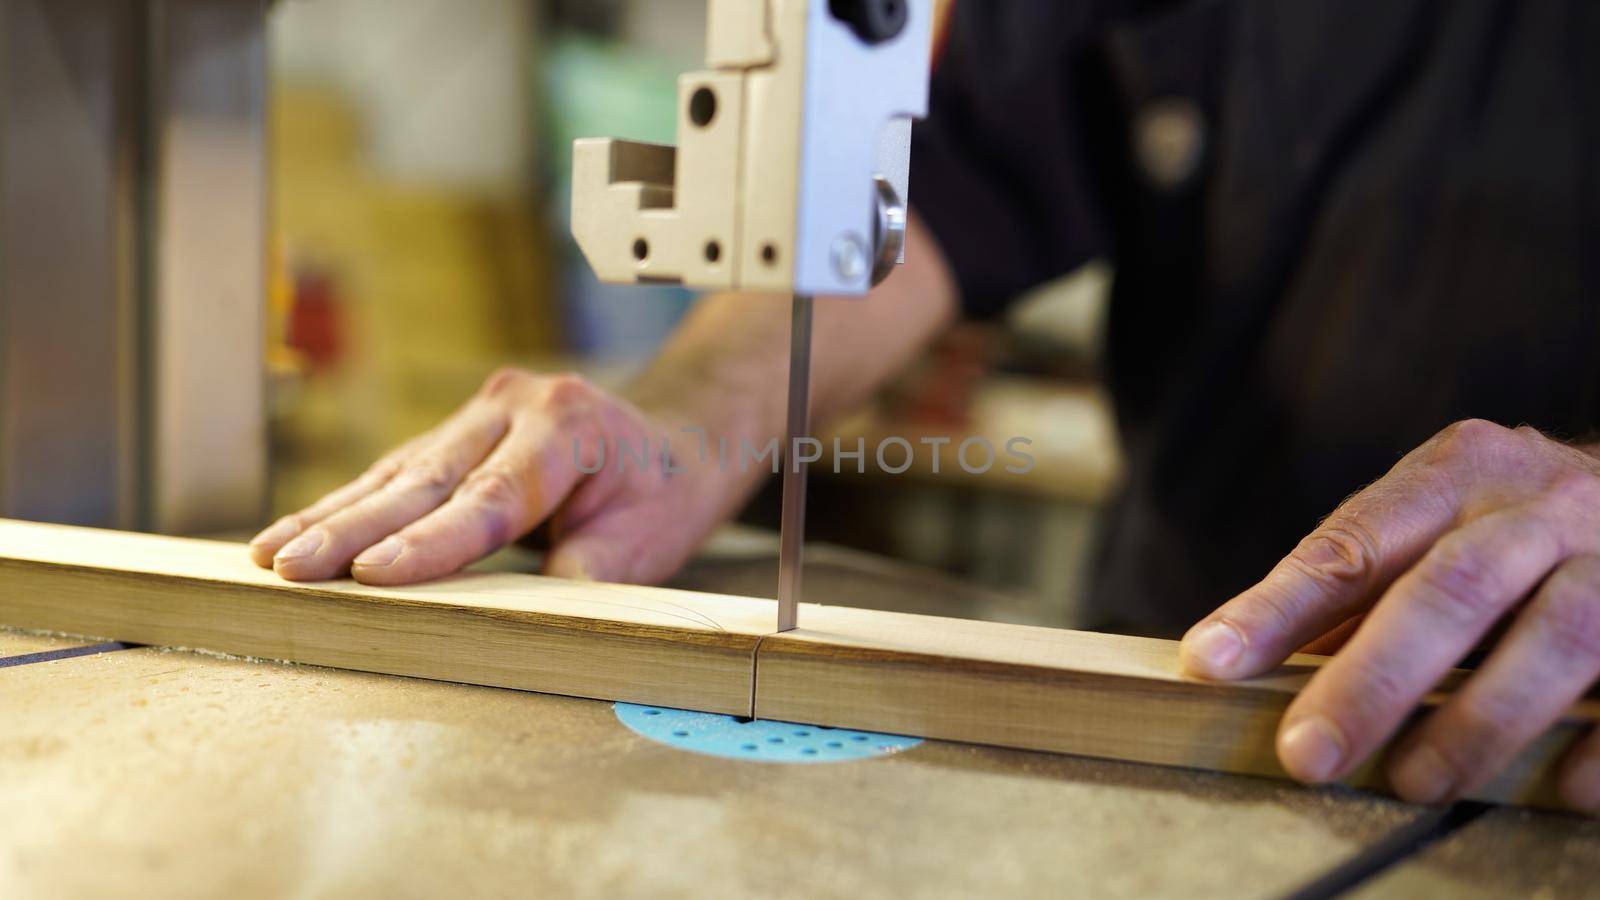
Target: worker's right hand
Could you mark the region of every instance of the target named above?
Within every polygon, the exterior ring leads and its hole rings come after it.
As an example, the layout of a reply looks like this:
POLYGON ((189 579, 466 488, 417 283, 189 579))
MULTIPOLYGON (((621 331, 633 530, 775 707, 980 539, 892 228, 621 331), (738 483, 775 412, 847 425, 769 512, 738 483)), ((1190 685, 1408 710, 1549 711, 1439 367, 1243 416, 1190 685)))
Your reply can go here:
POLYGON ((731 507, 729 477, 699 460, 693 439, 574 375, 541 375, 509 368, 493 374, 474 397, 440 426, 394 450, 354 481, 264 530, 249 545, 255 562, 295 581, 332 579, 347 572, 371 585, 399 585, 444 576, 516 539, 550 518, 552 543, 544 571, 557 577, 653 583, 674 573, 731 507), (634 459, 618 459, 619 440, 649 448, 650 462, 641 470, 634 459), (662 463, 662 448, 670 437, 677 437, 671 473, 662 463), (602 443, 609 452, 598 471, 594 470, 602 443))

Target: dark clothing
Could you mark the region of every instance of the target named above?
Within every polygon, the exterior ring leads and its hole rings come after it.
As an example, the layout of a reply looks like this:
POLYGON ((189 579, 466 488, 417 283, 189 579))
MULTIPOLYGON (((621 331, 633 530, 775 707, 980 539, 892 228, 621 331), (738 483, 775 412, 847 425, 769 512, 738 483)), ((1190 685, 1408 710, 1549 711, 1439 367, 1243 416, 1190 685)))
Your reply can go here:
POLYGON ((951 261, 969 312, 992 316, 1023 291, 1103 254, 1116 263, 1106 370, 1131 471, 1111 514, 1090 602, 1103 623, 1159 633, 1179 630, 1259 578, 1331 509, 1451 421, 1474 416, 1575 437, 1589 433, 1600 415, 1600 4, 1589 0, 1239 0, 1171 3, 960 0, 932 90, 932 113, 916 134, 911 199, 951 261), (1202 124, 1196 165, 1176 173, 1141 162, 1138 139, 1154 111, 1177 107, 1202 124))

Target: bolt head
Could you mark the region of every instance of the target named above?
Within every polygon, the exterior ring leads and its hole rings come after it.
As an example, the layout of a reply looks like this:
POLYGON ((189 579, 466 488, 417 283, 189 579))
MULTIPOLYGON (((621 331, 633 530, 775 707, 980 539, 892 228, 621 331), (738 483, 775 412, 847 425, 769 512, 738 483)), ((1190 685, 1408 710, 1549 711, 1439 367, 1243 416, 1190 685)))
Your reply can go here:
POLYGON ((854 283, 866 275, 868 256, 865 243, 858 235, 849 233, 838 236, 832 246, 832 262, 836 274, 842 280, 854 283))

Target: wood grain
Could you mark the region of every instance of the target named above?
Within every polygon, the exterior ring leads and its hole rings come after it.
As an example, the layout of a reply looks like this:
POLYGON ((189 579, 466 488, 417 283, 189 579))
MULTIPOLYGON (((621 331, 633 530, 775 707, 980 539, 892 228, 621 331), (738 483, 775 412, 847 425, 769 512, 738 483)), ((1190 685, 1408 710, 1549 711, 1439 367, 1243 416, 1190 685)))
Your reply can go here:
MULTIPOLYGON (((1274 740, 1281 713, 1326 657, 1297 654, 1270 676, 1233 683, 1208 682, 1181 675, 1174 641, 830 607, 802 608, 800 629, 764 638, 758 656, 756 715, 763 717, 970 742, 1274 777, 1287 777, 1275 757, 1274 740)), ((1498 778, 1473 795, 1480 799, 1540 806, 1560 806, 1554 790, 1554 769, 1565 747, 1600 718, 1600 702, 1589 698, 1571 709, 1566 720, 1535 743, 1498 778)), ((1388 790, 1376 760, 1348 779, 1352 784, 1388 790)), ((1425 706, 1436 706, 1449 692, 1430 695, 1425 706)), ((1446 682, 1458 682, 1464 673, 1456 672, 1446 682)))
POLYGON ((737 714, 749 713, 752 655, 761 634, 771 630, 776 608, 772 601, 630 586, 601 585, 514 574, 467 574, 408 589, 370 588, 348 580, 297 586, 251 564, 240 545, 0 520, 0 623, 18 627, 392 674, 737 714))
MULTIPOLYGON (((1274 777, 1284 776, 1274 755, 1274 737, 1280 714, 1325 658, 1299 654, 1270 676, 1237 683, 1210 683, 1179 675, 1175 642, 803 603, 799 630, 772 635, 777 606, 770 600, 642 587, 583 583, 518 574, 466 574, 411 588, 383 590, 345 581, 294 585, 252 565, 239 545, 0 520, 0 625, 221 652, 358 670, 1012 747, 1274 777)), ((1552 775, 1562 750, 1600 718, 1600 701, 1588 698, 1475 797, 1534 805, 1557 805, 1552 775)), ((1377 766, 1370 765, 1350 780, 1383 789, 1377 766)), ((1426 705, 1440 703, 1459 672, 1426 705)))

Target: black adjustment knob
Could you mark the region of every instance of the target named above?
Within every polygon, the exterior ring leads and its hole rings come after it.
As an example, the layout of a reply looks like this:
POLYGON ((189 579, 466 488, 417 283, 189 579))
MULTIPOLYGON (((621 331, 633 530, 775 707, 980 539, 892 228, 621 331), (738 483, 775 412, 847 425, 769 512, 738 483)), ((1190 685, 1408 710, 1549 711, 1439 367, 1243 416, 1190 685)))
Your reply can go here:
POLYGON ((829 10, 834 17, 848 24, 861 40, 869 44, 877 44, 893 39, 901 33, 907 21, 909 0, 829 0, 829 10))

